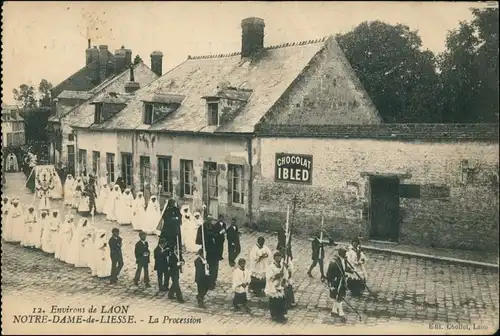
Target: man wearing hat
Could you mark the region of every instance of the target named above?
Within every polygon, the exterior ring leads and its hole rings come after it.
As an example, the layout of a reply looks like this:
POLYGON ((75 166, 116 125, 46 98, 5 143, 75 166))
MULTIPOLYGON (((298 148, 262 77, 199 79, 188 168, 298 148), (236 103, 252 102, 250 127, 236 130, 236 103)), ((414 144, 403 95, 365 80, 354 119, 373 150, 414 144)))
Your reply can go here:
POLYGON ((328 268, 326 277, 330 288, 330 298, 334 299, 331 313, 331 317, 338 316, 345 322, 345 318, 343 308, 343 301, 346 295, 347 279, 347 274, 354 272, 348 265, 346 258, 346 250, 343 246, 338 249, 338 255, 330 263, 328 268))

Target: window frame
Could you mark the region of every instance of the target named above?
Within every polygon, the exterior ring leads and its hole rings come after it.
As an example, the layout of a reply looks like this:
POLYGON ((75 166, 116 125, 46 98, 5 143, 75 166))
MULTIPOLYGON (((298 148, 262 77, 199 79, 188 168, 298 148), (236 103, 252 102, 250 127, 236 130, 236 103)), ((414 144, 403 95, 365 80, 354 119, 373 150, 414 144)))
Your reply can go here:
POLYGON ((94 151, 93 149, 92 154, 92 169, 95 176, 98 177, 100 172, 100 152, 98 151, 94 151), (97 156, 97 161, 96 159, 97 156))
POLYGON ((128 152, 122 152, 121 155, 122 163, 122 167, 121 172, 123 180, 128 188, 133 186, 133 154, 128 152), (129 160, 126 159, 130 158, 130 166, 128 163, 129 160), (126 171, 129 170, 126 168, 130 168, 130 172, 126 171))
POLYGON ((207 101, 207 126, 219 126, 220 120, 219 112, 220 110, 220 102, 216 100, 212 100, 214 101, 207 101), (213 106, 216 106, 216 110, 214 114, 213 106), (214 124, 214 116, 216 116, 216 121, 214 124))
POLYGON ((159 185, 163 186, 162 187, 159 194, 163 195, 173 195, 172 169, 172 156, 157 155, 158 173, 157 180, 159 185), (167 170, 167 183, 165 183, 164 176, 164 171, 167 170), (165 169, 164 165, 163 162, 168 162, 169 168, 165 169))
POLYGON ((206 161, 204 163, 204 170, 206 171, 206 175, 208 191, 207 193, 209 198, 211 199, 218 200, 219 196, 219 173, 217 163, 218 162, 206 161), (212 181, 210 180, 212 176, 211 173, 216 173, 212 175, 215 177, 215 183, 211 183, 212 181), (211 192, 214 191, 216 192, 211 192))
POLYGON ((79 147, 78 152, 78 165, 79 171, 76 173, 80 176, 82 175, 84 170, 86 170, 88 175, 87 164, 87 150, 85 149, 80 149, 79 147))
POLYGON ((228 189, 229 193, 228 198, 231 204, 237 206, 245 206, 245 198, 246 200, 245 193, 245 168, 243 165, 235 164, 229 164, 228 166, 229 176, 228 180, 230 184, 228 189), (240 188, 236 189, 236 187, 238 184, 240 188), (238 198, 235 201, 235 196, 238 198))
POLYGON ((151 160, 150 156, 142 155, 139 158, 139 165, 140 169, 139 173, 140 179, 140 186, 139 190, 144 191, 145 187, 144 186, 145 181, 146 183, 146 179, 147 177, 148 186, 151 187, 151 160), (144 164, 143 163, 143 159, 147 159, 148 164, 147 171, 144 164))
POLYGON ((180 159, 180 172, 181 182, 180 180, 181 188, 181 197, 185 197, 188 198, 193 197, 193 189, 194 167, 194 160, 180 159), (186 192, 187 188, 188 185, 189 191, 190 192, 186 192), (188 171, 185 167, 189 167, 188 171))
POLYGON ((108 175, 107 178, 109 184, 113 183, 116 181, 115 178, 115 161, 116 161, 115 157, 115 153, 111 153, 107 152, 106 155, 106 170, 108 175))
POLYGON ((154 104, 150 103, 144 103, 143 123, 143 124, 147 125, 151 125, 150 126, 154 124, 154 104), (149 124, 147 121, 147 116, 149 112, 149 108, 151 114, 149 124))

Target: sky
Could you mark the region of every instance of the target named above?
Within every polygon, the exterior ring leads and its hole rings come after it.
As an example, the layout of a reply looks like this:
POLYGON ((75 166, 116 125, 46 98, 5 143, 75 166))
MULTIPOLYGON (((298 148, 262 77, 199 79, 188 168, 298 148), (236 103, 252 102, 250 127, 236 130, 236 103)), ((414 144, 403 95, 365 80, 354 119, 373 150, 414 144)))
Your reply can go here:
POLYGON ((444 50, 447 31, 457 28, 460 22, 473 18, 468 8, 484 6, 473 2, 252 2, 172 2, 138 1, 134 2, 12 2, 3 2, 3 33, 2 38, 3 82, 2 89, 3 103, 14 104, 12 90, 24 83, 37 86, 42 78, 56 85, 85 65, 85 52, 88 37, 93 45, 107 45, 112 53, 123 45, 132 50, 134 56, 138 53, 146 64, 150 66, 150 53, 155 50, 163 51, 163 73, 184 61, 189 56, 228 53, 240 51, 241 37, 241 22, 243 18, 255 16, 265 20, 265 46, 313 39, 347 32, 362 22, 378 20, 391 24, 402 23, 419 32, 425 47, 436 53, 444 50))

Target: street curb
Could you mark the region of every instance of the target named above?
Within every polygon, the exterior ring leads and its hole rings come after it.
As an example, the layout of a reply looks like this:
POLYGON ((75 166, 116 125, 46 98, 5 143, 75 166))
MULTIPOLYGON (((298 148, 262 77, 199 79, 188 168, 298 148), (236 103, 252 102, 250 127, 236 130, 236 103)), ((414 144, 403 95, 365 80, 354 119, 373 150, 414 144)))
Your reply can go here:
POLYGON ((475 261, 453 258, 436 256, 418 253, 413 252, 409 252, 393 249, 387 248, 383 248, 375 247, 367 245, 363 245, 363 249, 371 251, 384 252, 396 254, 406 256, 417 257, 431 260, 448 262, 456 264, 459 264, 473 266, 490 269, 494 269, 498 270, 500 265, 489 263, 479 262, 475 261))

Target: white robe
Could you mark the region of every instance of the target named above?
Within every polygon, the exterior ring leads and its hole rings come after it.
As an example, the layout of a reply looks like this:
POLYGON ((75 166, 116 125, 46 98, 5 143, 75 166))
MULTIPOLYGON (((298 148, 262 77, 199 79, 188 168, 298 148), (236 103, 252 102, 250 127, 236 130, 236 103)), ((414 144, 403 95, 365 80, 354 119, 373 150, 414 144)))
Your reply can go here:
POLYGON ((123 193, 120 198, 119 202, 117 204, 116 218, 119 225, 124 225, 131 224, 133 213, 133 209, 134 199, 132 194, 129 189, 125 189, 123 193))
POLYGON ((288 272, 286 267, 282 267, 284 261, 281 261, 280 267, 273 262, 268 265, 266 263, 266 268, 265 275, 266 281, 265 292, 267 296, 275 298, 284 297, 285 295, 284 289, 287 284, 287 280, 285 280, 283 284, 280 279, 288 279, 288 272), (283 273, 280 275, 281 271, 283 273))
POLYGON ((112 209, 112 207, 114 203, 111 201, 113 197, 112 195, 114 194, 114 185, 109 185, 108 188, 106 195, 106 197, 103 201, 104 206, 103 211, 103 213, 107 215, 112 209))
POLYGON ((147 208, 141 221, 140 229, 144 231, 147 234, 156 234, 157 230, 157 227, 161 217, 161 213, 159 200, 155 196, 151 196, 151 197, 148 203, 147 208), (153 202, 153 198, 156 200, 153 202))
POLYGON ((96 200, 96 209, 97 213, 105 213, 104 210, 107 198, 109 193, 109 189, 107 185, 101 185, 100 189, 99 190, 99 194, 96 200))
POLYGON ((110 221, 116 221, 117 219, 117 213, 116 215, 117 207, 120 203, 121 191, 119 187, 120 186, 115 185, 113 190, 114 191, 109 194, 108 199, 106 215, 106 219, 110 221))
POLYGON ((59 231, 58 244, 58 248, 56 251, 56 258, 57 258, 64 262, 68 262, 69 258, 69 254, 71 251, 72 245, 71 247, 73 233, 75 232, 74 222, 72 218, 68 218, 68 219, 64 221, 59 231))
POLYGON ((54 181, 53 184, 54 188, 51 190, 50 194, 50 198, 53 199, 62 199, 63 197, 63 189, 60 177, 54 169, 53 173, 53 177, 54 181))
POLYGON ((189 212, 186 215, 181 208, 181 213, 183 214, 182 225, 183 230, 182 231, 182 236, 186 250, 186 251, 196 253, 201 247, 196 244, 196 239, 198 227, 202 225, 203 221, 201 214, 197 212, 193 214, 189 212), (200 216, 196 219, 196 215, 200 216))
POLYGON ((358 279, 361 277, 363 279, 367 279, 367 273, 365 268, 365 264, 367 260, 366 256, 362 251, 360 254, 360 258, 358 259, 357 253, 353 246, 351 245, 350 245, 347 250, 346 257, 348 261, 354 268, 355 272, 346 274, 349 278, 358 279), (357 274, 359 274, 359 278, 358 276, 357 274))
POLYGON ((48 214, 44 217, 40 215, 39 221, 42 227, 41 246, 41 248, 44 252, 49 253, 53 253, 52 248, 52 223, 51 219, 48 214))
POLYGON ((135 200, 134 199, 133 211, 132 224, 133 230, 140 230, 142 225, 141 222, 144 217, 145 213, 145 199, 142 192, 139 192, 135 200))
POLYGON ((58 240, 59 232, 61 225, 62 221, 62 217, 60 215, 58 210, 57 212, 57 216, 54 216, 53 211, 52 212, 50 220, 50 229, 51 233, 49 242, 48 247, 50 253, 55 253, 57 249, 58 245, 58 240))
POLYGON ((76 183, 76 182, 71 175, 68 175, 65 182, 64 187, 64 204, 67 205, 72 205, 76 183))
POLYGON ((86 212, 90 211, 90 206, 89 208, 90 203, 90 199, 88 196, 82 195, 82 196, 79 203, 77 211, 80 212, 86 212))
POLYGON ((110 250, 108 245, 109 237, 104 230, 100 230, 97 234, 95 247, 94 260, 96 271, 96 277, 102 278, 111 276, 111 265, 110 250))
POLYGON ((75 267, 91 267, 92 252, 94 229, 87 220, 84 225, 82 223, 81 230, 78 235, 79 239, 79 244, 80 244, 77 257, 75 261, 75 267))
POLYGON ((5 240, 12 242, 19 242, 23 239, 25 226, 24 213, 21 204, 18 204, 16 207, 13 203, 10 209, 10 217, 8 221, 8 225, 11 226, 6 228, 5 240))
POLYGON ((21 246, 32 247, 40 247, 40 236, 37 237, 38 219, 34 207, 31 213, 29 208, 25 215, 25 227, 23 239, 21 242, 21 246))
POLYGON ((7 196, 3 198, 7 200, 6 202, 2 201, 2 235, 4 240, 7 241, 6 235, 7 231, 11 232, 12 228, 9 222, 11 205, 10 200, 7 196))
POLYGON ((264 279, 266 276, 266 269, 272 257, 270 249, 265 245, 261 248, 256 244, 252 249, 250 253, 249 260, 250 265, 251 275, 252 276, 258 279, 264 279), (265 257, 259 259, 262 255, 268 255, 265 257))
POLYGON ((86 234, 86 227, 84 227, 84 223, 88 223, 88 220, 84 218, 81 218, 76 227, 74 228, 72 237, 66 260, 67 263, 72 264, 76 266, 76 264, 81 264, 81 258, 80 256, 83 252, 83 248, 85 241, 84 239, 86 234))

